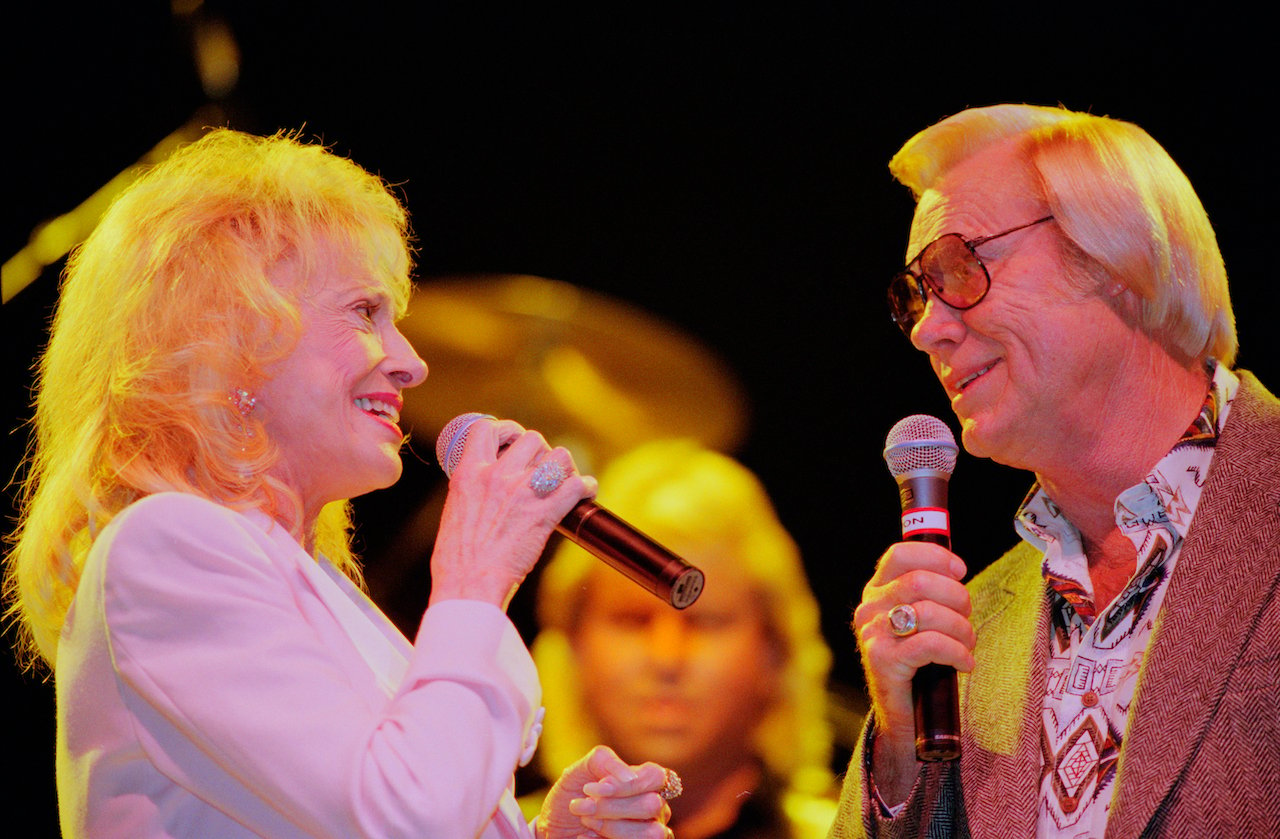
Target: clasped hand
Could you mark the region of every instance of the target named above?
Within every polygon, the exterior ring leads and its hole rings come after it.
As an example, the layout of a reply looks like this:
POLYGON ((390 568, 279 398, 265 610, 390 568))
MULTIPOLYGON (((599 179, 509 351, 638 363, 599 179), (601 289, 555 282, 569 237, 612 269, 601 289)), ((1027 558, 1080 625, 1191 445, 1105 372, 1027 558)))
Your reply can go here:
POLYGON ((432 602, 452 598, 476 599, 504 607, 539 558, 555 525, 582 499, 593 496, 598 486, 594 478, 577 474, 573 458, 566 449, 550 447, 538 432, 526 430, 516 422, 484 420, 471 426, 460 461, 454 468, 432 559, 432 602), (540 494, 529 485, 538 465, 553 462, 561 466, 566 476, 554 491, 540 494))
POLYGON ((658 792, 667 782, 667 771, 653 762, 631 767, 607 747, 597 746, 586 756, 565 770, 544 801, 537 823, 537 839, 573 839, 598 835, 614 839, 670 839, 671 834, 666 824, 670 817, 670 807, 658 792))
POLYGON ((976 638, 969 619, 971 607, 968 591, 962 582, 967 567, 959 557, 941 546, 924 542, 906 542, 893 545, 881 556, 854 615, 853 627, 858 639, 876 727, 873 769, 878 790, 889 805, 904 799, 916 774, 912 678, 920 667, 930 663, 944 664, 966 673, 974 668, 973 650, 976 638), (910 605, 916 613, 916 630, 907 635, 895 634, 888 615, 895 605, 910 605))

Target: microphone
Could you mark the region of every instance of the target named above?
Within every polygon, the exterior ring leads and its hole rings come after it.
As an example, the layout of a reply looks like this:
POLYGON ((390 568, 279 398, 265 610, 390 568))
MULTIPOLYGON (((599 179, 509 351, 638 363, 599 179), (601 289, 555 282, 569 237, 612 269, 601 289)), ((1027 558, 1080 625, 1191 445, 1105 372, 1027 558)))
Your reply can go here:
MULTIPOLYGON (((929 415, 911 415, 896 423, 887 436, 884 456, 890 472, 898 484, 902 514, 901 521, 903 541, 925 541, 951 548, 948 502, 948 481, 955 467, 958 451, 953 435, 945 423, 929 415)), ((930 662, 920 668, 913 678, 913 701, 916 737, 916 752, 919 760, 932 762, 955 760, 960 755, 960 731, 957 676, 954 668, 930 662)))
MULTIPOLYGON (((593 500, 583 499, 555 526, 555 530, 678 610, 687 608, 700 596, 705 582, 703 572, 641 533, 593 500)), ((470 428, 478 420, 492 420, 496 417, 480 413, 465 413, 456 417, 445 426, 437 439, 436 452, 438 461, 446 476, 450 478, 461 457, 470 428)))

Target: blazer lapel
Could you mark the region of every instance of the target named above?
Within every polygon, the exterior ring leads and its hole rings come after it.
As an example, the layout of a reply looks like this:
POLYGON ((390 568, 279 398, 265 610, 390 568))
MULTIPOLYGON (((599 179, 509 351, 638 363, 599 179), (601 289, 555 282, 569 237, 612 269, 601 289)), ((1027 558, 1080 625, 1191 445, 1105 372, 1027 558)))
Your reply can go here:
POLYGON ((1039 551, 1024 543, 1015 549, 1004 576, 975 595, 974 612, 990 614, 976 629, 980 649, 976 657, 987 664, 961 680, 962 717, 974 722, 962 731, 961 779, 968 823, 972 837, 1031 836, 1035 831, 1038 796, 1038 773, 1027 768, 1040 766, 1040 710, 1046 675, 1045 651, 1048 645, 1048 618, 1039 551), (981 602, 994 597, 995 603, 981 602))
POLYGON ((322 611, 303 610, 313 619, 313 628, 320 633, 339 633, 350 641, 352 650, 369 668, 374 677, 379 695, 385 698, 393 696, 399 688, 407 668, 412 646, 371 600, 325 558, 315 559, 308 555, 286 531, 261 513, 246 513, 279 545, 281 556, 291 557, 322 611), (325 613, 328 619, 320 618, 325 613))

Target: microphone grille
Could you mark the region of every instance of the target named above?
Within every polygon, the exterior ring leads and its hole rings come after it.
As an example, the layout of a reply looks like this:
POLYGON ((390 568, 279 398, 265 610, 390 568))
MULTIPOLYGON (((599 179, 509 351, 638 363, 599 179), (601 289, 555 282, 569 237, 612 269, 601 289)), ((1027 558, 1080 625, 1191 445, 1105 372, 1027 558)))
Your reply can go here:
POLYGON ((894 425, 887 436, 884 456, 890 472, 895 478, 921 470, 941 472, 950 475, 954 471, 958 450, 954 437, 949 427, 942 421, 930 415, 918 414, 905 417, 894 425))
POLYGON ((447 477, 451 477, 460 460, 471 425, 476 421, 482 419, 496 419, 491 415, 475 412, 470 412, 459 415, 450 421, 441 431, 436 442, 436 454, 439 465, 447 477))

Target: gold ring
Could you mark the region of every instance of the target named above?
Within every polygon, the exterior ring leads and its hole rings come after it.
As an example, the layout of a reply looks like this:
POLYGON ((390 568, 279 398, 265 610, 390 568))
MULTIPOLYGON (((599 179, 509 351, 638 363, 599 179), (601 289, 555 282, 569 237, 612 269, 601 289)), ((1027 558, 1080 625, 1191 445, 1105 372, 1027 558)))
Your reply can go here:
POLYGON ((891 628, 896 637, 907 637, 916 633, 919 627, 918 615, 913 606, 906 604, 899 604, 890 609, 888 617, 891 628))

